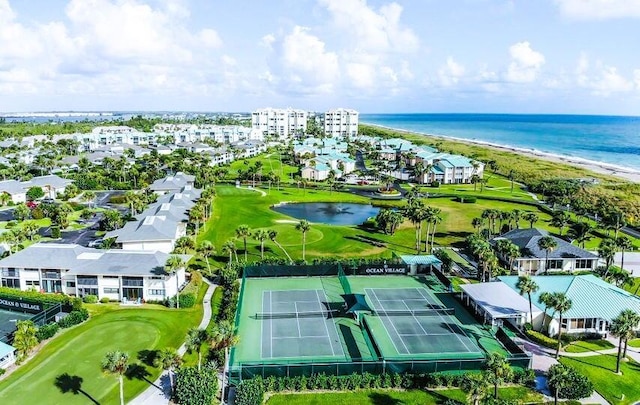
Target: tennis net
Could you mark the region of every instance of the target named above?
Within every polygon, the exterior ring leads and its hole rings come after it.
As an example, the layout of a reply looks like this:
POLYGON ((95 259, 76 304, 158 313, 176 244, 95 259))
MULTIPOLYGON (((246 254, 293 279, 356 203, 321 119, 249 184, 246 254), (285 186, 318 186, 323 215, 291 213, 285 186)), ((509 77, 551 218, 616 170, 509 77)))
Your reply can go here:
POLYGON ((434 316, 451 315, 455 315, 455 308, 439 308, 437 309, 429 309, 407 310, 376 310, 372 312, 379 316, 387 316, 391 317, 396 316, 434 316))
POLYGON ((308 312, 283 312, 261 313, 256 313, 255 316, 256 319, 276 319, 299 318, 312 318, 316 317, 320 318, 324 317, 325 318, 334 317, 339 311, 310 311, 308 312))

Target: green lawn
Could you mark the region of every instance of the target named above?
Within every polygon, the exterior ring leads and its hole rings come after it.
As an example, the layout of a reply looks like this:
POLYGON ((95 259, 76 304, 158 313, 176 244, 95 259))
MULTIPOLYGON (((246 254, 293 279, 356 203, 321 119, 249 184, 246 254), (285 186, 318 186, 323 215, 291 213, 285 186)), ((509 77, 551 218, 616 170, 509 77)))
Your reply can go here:
POLYGON ((272 172, 280 176, 282 182, 291 181, 291 177, 298 172, 298 168, 281 162, 281 157, 277 151, 268 151, 268 152, 252 158, 246 159, 248 163, 245 163, 245 159, 235 161, 230 164, 228 178, 236 178, 239 169, 246 170, 248 166, 253 166, 257 162, 263 162, 262 171, 263 175, 272 172))
POLYGON ((631 280, 634 282, 630 285, 624 285, 622 288, 627 291, 633 294, 635 294, 640 291, 640 277, 635 277, 631 280))
POLYGON ((614 373, 615 369, 616 359, 616 355, 599 355, 595 356, 583 357, 578 358, 574 357, 561 357, 561 363, 574 367, 581 373, 585 375, 592 381, 597 392, 601 394, 606 400, 613 404, 632 404, 640 400, 640 386, 637 381, 640 381, 640 364, 631 360, 628 362, 622 362, 621 367, 622 375, 617 375, 614 373), (621 398, 624 393, 624 399, 621 398))
MULTIPOLYGON (((228 258, 222 251, 222 245, 229 239, 235 237, 235 229, 241 224, 247 224, 253 231, 260 228, 278 230, 277 240, 295 260, 302 257, 302 243, 301 233, 295 230, 296 219, 275 212, 269 207, 280 202, 340 202, 371 203, 368 198, 341 192, 291 187, 279 190, 272 188, 265 197, 256 191, 220 185, 216 187, 217 193, 213 214, 200 236, 200 240, 209 239, 216 246, 218 253, 214 261, 218 264, 225 263, 228 258)), ((392 251, 400 253, 414 253, 415 235, 414 227, 406 220, 394 235, 387 235, 380 232, 362 229, 356 226, 333 226, 322 224, 312 224, 312 229, 307 234, 307 259, 325 256, 358 257, 388 257, 392 251), (377 247, 362 238, 374 239, 385 245, 377 247)), ((463 204, 455 201, 451 198, 430 198, 425 202, 442 210, 443 223, 439 225, 436 235, 436 245, 446 246, 454 244, 460 246, 464 243, 464 238, 472 232, 471 219, 480 215, 484 209, 491 208, 506 210, 520 209, 524 211, 531 210, 536 211, 540 218, 538 225, 543 228, 548 227, 549 216, 533 207, 516 203, 485 200, 479 200, 474 204, 463 204)), ((270 241, 265 242, 265 257, 284 257, 283 252, 270 241)), ((249 261, 259 260, 259 243, 249 238, 248 245, 249 261)), ((236 240, 239 256, 243 256, 243 240, 236 240)), ((400 206, 405 202, 395 201, 385 201, 385 205, 400 206)), ((526 226, 522 220, 521 226, 526 226)))
POLYGON ((640 347, 640 338, 636 338, 636 339, 629 340, 628 345, 635 348, 640 347))
MULTIPOLYGON (((379 390, 362 390, 347 392, 325 393, 297 393, 275 394, 265 403, 269 405, 318 405, 322 404, 343 405, 387 405, 416 404, 429 405, 442 403, 448 399, 454 399, 466 403, 466 394, 458 389, 434 390, 425 391, 419 390, 379 390)), ((542 395, 523 387, 507 387, 499 389, 499 397, 503 399, 515 400, 521 403, 529 403, 542 402, 542 395)))
MULTIPOLYGON (((198 324, 202 315, 201 303, 192 309, 182 310, 169 309, 156 305, 148 305, 138 308, 122 308, 115 304, 97 304, 91 306, 92 317, 85 323, 65 331, 46 344, 36 356, 0 383, 0 402, 4 405, 31 403, 63 404, 67 405, 93 403, 109 404, 118 402, 118 386, 117 379, 102 373, 100 365, 105 353, 112 350, 121 350, 129 353, 131 368, 124 384, 125 400, 129 401, 147 388, 160 375, 160 370, 149 364, 154 350, 170 347, 177 348, 183 343, 188 328, 198 324)), ((199 294, 201 299, 205 287, 199 294)))
POLYGON ((610 349, 615 347, 613 344, 606 340, 590 340, 588 341, 579 341, 573 342, 567 346, 564 347, 564 351, 571 353, 578 353, 596 351, 610 349))

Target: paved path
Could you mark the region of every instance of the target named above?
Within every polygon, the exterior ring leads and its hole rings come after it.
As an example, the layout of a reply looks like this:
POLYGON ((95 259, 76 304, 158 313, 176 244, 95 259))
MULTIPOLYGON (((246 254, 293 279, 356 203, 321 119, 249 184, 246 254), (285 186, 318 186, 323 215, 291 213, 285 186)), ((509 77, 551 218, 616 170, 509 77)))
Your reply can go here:
MULTIPOLYGON (((131 405, 165 405, 169 404, 170 396, 170 383, 167 371, 163 371, 159 378, 151 386, 128 404, 131 405)), ((217 286, 206 279, 202 279, 209 285, 203 300, 203 317, 198 327, 201 328, 206 328, 210 320, 212 315, 210 302, 214 291, 217 286)), ((186 351, 186 347, 184 342, 177 351, 182 356, 186 351)))

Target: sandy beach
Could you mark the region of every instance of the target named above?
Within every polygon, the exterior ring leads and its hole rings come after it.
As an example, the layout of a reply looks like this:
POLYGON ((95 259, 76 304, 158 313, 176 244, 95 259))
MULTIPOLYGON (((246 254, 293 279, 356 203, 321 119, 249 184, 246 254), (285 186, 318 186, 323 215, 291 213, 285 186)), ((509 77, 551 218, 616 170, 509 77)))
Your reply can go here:
POLYGON ((373 124, 366 123, 366 125, 375 126, 403 133, 421 135, 434 138, 456 141, 510 152, 529 157, 542 159, 558 163, 562 163, 581 168, 600 174, 619 178, 623 180, 635 183, 640 183, 640 171, 625 167, 586 159, 577 157, 562 155, 531 149, 502 145, 484 141, 443 135, 417 132, 373 124))

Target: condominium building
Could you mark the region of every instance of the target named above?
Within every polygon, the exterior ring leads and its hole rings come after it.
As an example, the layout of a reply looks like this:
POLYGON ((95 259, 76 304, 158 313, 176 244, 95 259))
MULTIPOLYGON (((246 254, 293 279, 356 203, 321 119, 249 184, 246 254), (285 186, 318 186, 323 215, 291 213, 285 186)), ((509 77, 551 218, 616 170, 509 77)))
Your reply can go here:
POLYGON ((358 133, 358 112, 354 110, 341 108, 326 111, 324 117, 324 130, 325 134, 333 137, 338 136, 356 137, 358 133))
POLYGON ((307 123, 308 113, 303 110, 289 108, 287 109, 264 108, 256 110, 252 114, 252 129, 256 129, 260 131, 265 135, 269 135, 276 136, 280 139, 287 139, 298 133, 304 133, 307 128, 307 123))

